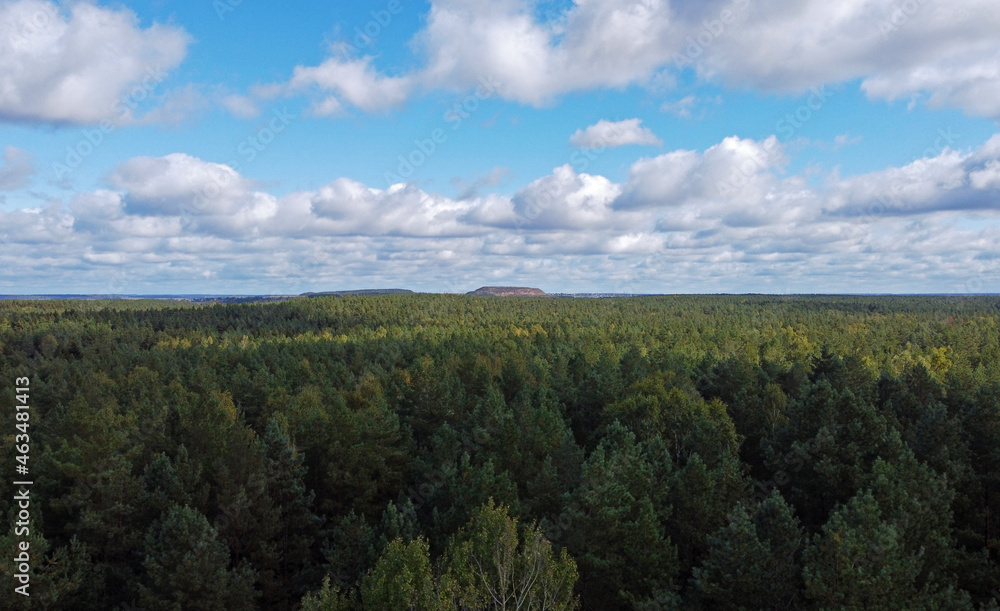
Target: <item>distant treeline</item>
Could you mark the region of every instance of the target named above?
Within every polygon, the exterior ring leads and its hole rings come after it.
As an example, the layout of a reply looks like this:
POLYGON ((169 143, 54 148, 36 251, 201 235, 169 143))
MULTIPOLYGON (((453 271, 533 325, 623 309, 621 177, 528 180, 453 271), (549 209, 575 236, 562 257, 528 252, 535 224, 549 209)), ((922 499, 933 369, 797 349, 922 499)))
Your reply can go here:
POLYGON ((15 419, 2 424, 4 476, 0 478, 0 579, 5 609, 177 609, 997 609, 1000 598, 1000 299, 993 297, 861 297, 669 296, 613 299, 486 299, 468 296, 396 294, 211 306, 155 301, 66 301, 0 302, 0 395, 9 415, 14 413, 16 377, 31 379, 32 572, 30 599, 15 595, 15 419))

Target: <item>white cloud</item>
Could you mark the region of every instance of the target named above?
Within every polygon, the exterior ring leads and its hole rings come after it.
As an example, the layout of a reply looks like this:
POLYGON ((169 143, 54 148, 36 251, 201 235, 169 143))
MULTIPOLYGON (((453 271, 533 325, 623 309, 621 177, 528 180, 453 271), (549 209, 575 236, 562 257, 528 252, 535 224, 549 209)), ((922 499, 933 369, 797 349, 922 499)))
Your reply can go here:
POLYGON ((29 184, 30 178, 35 172, 34 157, 26 151, 8 145, 4 150, 3 159, 4 163, 0 167, 0 191, 19 189, 29 184))
POLYGON ((257 117, 260 113, 260 109, 256 103, 252 98, 246 96, 231 94, 222 98, 220 102, 230 113, 239 118, 244 118, 244 119, 257 117))
POLYGON ((345 178, 341 178, 308 195, 311 209, 318 219, 309 223, 316 234, 400 236, 424 237, 479 234, 483 229, 471 227, 460 222, 459 218, 467 209, 467 204, 427 193, 411 185, 397 184, 385 190, 375 189, 345 178))
POLYGON ((628 184, 616 206, 623 209, 657 207, 671 210, 683 204, 694 203, 702 207, 718 204, 759 202, 776 181, 773 170, 781 168, 786 161, 783 149, 775 137, 759 142, 732 136, 711 147, 702 154, 692 151, 675 151, 653 158, 641 159, 631 167, 628 184))
POLYGON ((127 9, 113 10, 82 2, 71 3, 66 10, 49 1, 19 0, 0 4, 0 120, 19 122, 96 123, 106 120, 120 122, 131 120, 140 106, 150 97, 169 71, 183 60, 190 37, 180 28, 156 24, 142 30, 134 13, 127 9))
POLYGON ((322 97, 312 107, 313 114, 320 116, 335 116, 342 114, 344 102, 367 112, 383 111, 398 107, 406 101, 413 86, 413 80, 411 76, 390 77, 378 73, 371 63, 372 57, 351 60, 334 56, 316 67, 296 66, 292 78, 286 83, 255 88, 256 95, 262 97, 316 90, 322 97))
POLYGON ((155 216, 159 215, 168 216, 194 212, 210 214, 232 214, 241 208, 252 196, 252 184, 227 165, 207 162, 182 153, 174 153, 161 158, 141 157, 132 159, 119 165, 109 176, 110 183, 127 193, 126 208, 129 213, 155 216))
POLYGON ((380 74, 373 65, 371 56, 353 60, 342 56, 343 45, 331 47, 342 52, 317 66, 297 66, 288 83, 254 88, 253 94, 262 97, 314 88, 333 95, 315 103, 313 110, 316 115, 339 115, 345 102, 368 112, 397 107, 416 91, 437 89, 464 90, 475 87, 485 78, 501 83, 499 93, 502 98, 536 106, 550 104, 556 97, 569 91, 624 86, 650 79, 670 57, 683 32, 671 27, 669 0, 588 0, 577 4, 556 20, 536 20, 534 3, 524 0, 502 0, 491 2, 471 2, 467 0, 433 0, 424 28, 414 38, 414 44, 426 64, 399 77, 380 74))
POLYGON ((663 142, 649 129, 641 126, 643 120, 636 118, 615 122, 611 122, 602 119, 597 123, 586 128, 577 130, 570 138, 570 145, 579 148, 594 148, 617 147, 628 145, 659 145, 663 142))
MULTIPOLYGON (((1000 41, 996 40, 995 33, 991 44, 978 41, 964 49, 958 48, 935 61, 931 61, 912 67, 881 73, 863 80, 862 88, 869 97, 891 100, 916 96, 927 96, 928 104, 934 108, 955 107, 963 109, 970 114, 1000 119, 1000 41)), ((994 18, 995 27, 1000 28, 1000 20, 994 18)), ((991 12, 997 12, 994 5, 991 12)))
MULTIPOLYGON (((340 116, 348 105, 370 112, 398 107, 415 92, 442 89, 468 91, 486 77, 502 84, 498 93, 504 99, 535 106, 550 105, 562 95, 573 92, 640 85, 654 90, 673 87, 679 70, 690 66, 704 79, 717 79, 728 85, 772 92, 803 92, 812 87, 858 80, 869 97, 886 100, 924 98, 934 107, 955 106, 973 114, 1000 119, 1000 15, 994 0, 958 0, 946 3, 917 0, 901 3, 896 0, 803 1, 790 5, 783 0, 578 0, 557 14, 540 18, 537 3, 527 0, 472 1, 468 0, 432 0, 425 24, 412 41, 420 66, 394 77, 378 72, 371 57, 351 58, 343 44, 330 47, 339 53, 317 66, 296 66, 289 82, 255 88, 253 94, 261 96, 317 90, 323 97, 313 104, 315 115, 340 116)), ((698 100, 692 95, 664 105, 663 110, 688 117, 698 100)))
POLYGON ((661 110, 675 115, 682 118, 690 118, 692 115, 692 110, 698 102, 697 96, 693 95, 689 95, 675 102, 667 102, 661 105, 661 110))
POLYGON ((961 0, 945 3, 917 0, 903 3, 892 0, 852 0, 848 2, 826 2, 822 0, 804 0, 792 6, 778 0, 757 0, 746 14, 745 22, 715 37, 695 64, 705 76, 718 76, 730 84, 780 92, 801 91, 817 85, 862 79, 862 89, 872 98, 891 100, 925 95, 933 106, 953 106, 978 115, 1000 119, 1000 12, 993 0, 961 0))
POLYGON ((512 199, 515 226, 527 226, 534 229, 591 230, 609 226, 613 222, 611 205, 621 193, 621 186, 613 183, 604 177, 575 172, 569 164, 555 169, 551 175, 538 179, 519 191, 512 199))
MULTIPOLYGON (((133 159, 120 165, 107 178, 114 189, 76 195, 67 205, 51 201, 32 209, 0 213, 0 266, 101 293, 110 270, 137 283, 158 281, 160 290, 138 286, 134 292, 162 292, 172 286, 200 290, 263 292, 384 285, 440 290, 446 277, 477 286, 488 281, 535 282, 548 277, 547 289, 674 291, 764 290, 859 291, 959 290, 962 279, 988 273, 1000 252, 1000 133, 974 151, 948 151, 899 167, 847 178, 829 175, 824 186, 804 175, 785 175, 786 152, 774 137, 758 141, 731 137, 703 151, 678 150, 635 162, 623 184, 562 165, 509 196, 492 195, 453 199, 404 183, 381 190, 344 177, 318 188, 281 195, 269 193, 231 168, 183 154, 133 159)), ((983 290, 997 290, 1000 277, 984 276, 983 290)))
POLYGON ((591 0, 577 3, 557 20, 540 21, 535 18, 532 4, 520 0, 480 3, 463 0, 440 0, 433 2, 425 30, 416 38, 429 63, 421 76, 423 82, 436 87, 466 88, 486 74, 504 83, 501 93, 505 98, 533 105, 544 105, 565 92, 603 87, 622 87, 649 79, 669 56, 682 34, 673 26, 668 0, 623 1, 619 0, 591 0))
POLYGON ((889 215, 908 216, 944 211, 1000 212, 1000 134, 994 136, 976 152, 964 153, 947 149, 936 157, 920 159, 902 167, 889 169, 843 180, 836 184, 825 197, 824 206, 828 214, 864 217, 889 215))

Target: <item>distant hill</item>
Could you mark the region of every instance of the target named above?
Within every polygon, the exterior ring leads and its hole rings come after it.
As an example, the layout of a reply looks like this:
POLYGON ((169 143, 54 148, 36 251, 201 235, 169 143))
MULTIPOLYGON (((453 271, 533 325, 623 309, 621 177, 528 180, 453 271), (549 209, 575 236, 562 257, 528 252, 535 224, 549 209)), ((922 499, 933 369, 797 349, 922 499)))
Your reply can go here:
POLYGON ((338 297, 351 296, 368 296, 394 294, 412 294, 413 291, 405 289, 363 289, 359 290, 332 291, 328 292, 311 292, 305 293, 301 296, 308 297, 315 297, 334 296, 338 297))
POLYGON ((547 294, 539 289, 535 288, 521 287, 482 287, 474 291, 469 292, 468 295, 485 296, 508 297, 520 297, 547 296, 547 294))

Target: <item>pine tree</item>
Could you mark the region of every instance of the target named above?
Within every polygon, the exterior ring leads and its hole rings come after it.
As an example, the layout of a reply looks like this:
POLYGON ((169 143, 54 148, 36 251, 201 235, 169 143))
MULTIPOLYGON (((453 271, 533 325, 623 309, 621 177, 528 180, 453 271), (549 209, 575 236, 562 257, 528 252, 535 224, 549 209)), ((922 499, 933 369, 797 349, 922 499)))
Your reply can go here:
POLYGON ((647 460, 633 433, 615 422, 584 465, 580 485, 567 499, 566 546, 579 564, 581 577, 580 592, 587 604, 603 609, 631 608, 645 601, 670 598, 676 587, 676 578, 679 571, 677 549, 667 535, 664 522, 670 509, 653 502, 665 497, 668 473, 658 473, 647 460))
POLYGON ((729 524, 708 538, 709 551, 701 566, 694 569, 694 582, 701 597, 712 609, 781 609, 794 607, 801 593, 798 556, 802 541, 802 533, 791 509, 776 490, 758 506, 752 518, 741 504, 728 516, 729 524))
POLYGON ((865 491, 835 510, 821 532, 815 535, 803 555, 803 572, 807 598, 823 608, 892 609, 919 609, 921 599, 916 580, 920 571, 922 551, 915 554, 906 552, 898 527, 882 521, 879 505, 870 492, 865 491))
POLYGON ((166 513, 163 518, 151 525, 146 536, 143 566, 146 572, 139 589, 142 608, 150 610, 177 611, 183 610, 226 611, 230 609, 253 609, 256 595, 253 590, 254 574, 247 566, 230 567, 229 552, 205 517, 193 509, 174 505, 166 513))
POLYGON ((275 573, 269 588, 262 594, 262 603, 270 609, 284 608, 300 598, 304 592, 307 584, 319 575, 312 558, 312 545, 319 537, 321 519, 313 513, 314 492, 306 491, 304 480, 305 472, 304 457, 292 443, 290 437, 277 419, 272 419, 269 423, 262 440, 267 464, 266 471, 266 492, 276 511, 277 530, 273 534, 273 561, 267 568, 275 573))
POLYGON ((74 537, 69 545, 53 549, 50 543, 42 534, 43 530, 38 520, 30 520, 27 526, 29 534, 16 533, 14 525, 18 520, 15 506, 8 516, 8 524, 12 525, 9 531, 0 537, 0 549, 5 550, 0 560, 0 584, 9 609, 67 610, 102 609, 102 579, 92 563, 87 547, 74 537), (29 567, 27 582, 18 577, 21 563, 29 567))

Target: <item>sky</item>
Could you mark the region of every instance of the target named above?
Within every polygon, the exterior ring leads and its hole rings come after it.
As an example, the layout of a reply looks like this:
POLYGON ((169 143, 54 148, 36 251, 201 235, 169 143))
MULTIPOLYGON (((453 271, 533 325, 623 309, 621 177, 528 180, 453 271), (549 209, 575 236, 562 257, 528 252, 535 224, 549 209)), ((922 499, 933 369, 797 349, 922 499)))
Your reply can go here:
POLYGON ((0 0, 0 294, 279 294, 369 288, 461 293, 486 285, 534 286, 549 292, 699 293, 1000 293, 1000 13, 995 0, 566 0, 380 0, 372 2, 253 2, 241 0, 73 2, 0 0))

